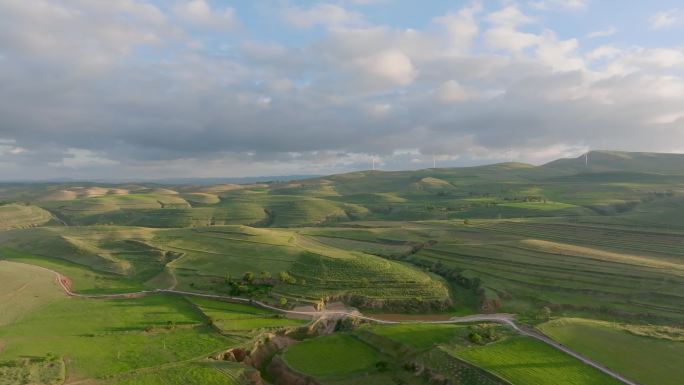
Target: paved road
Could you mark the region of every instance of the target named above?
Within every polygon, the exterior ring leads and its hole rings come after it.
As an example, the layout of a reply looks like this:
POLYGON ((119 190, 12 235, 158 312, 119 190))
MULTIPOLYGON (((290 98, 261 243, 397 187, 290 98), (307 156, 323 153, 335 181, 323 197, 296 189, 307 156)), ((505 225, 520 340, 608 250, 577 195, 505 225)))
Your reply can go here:
POLYGON ((434 321, 392 321, 378 319, 366 316, 357 311, 352 312, 338 311, 298 311, 281 309, 259 301, 239 297, 205 294, 169 289, 146 290, 129 293, 97 295, 87 295, 75 293, 70 289, 68 278, 51 269, 32 265, 51 272, 56 276, 57 281, 68 296, 97 299, 128 298, 163 293, 231 301, 254 305, 281 313, 299 316, 306 316, 314 320, 324 317, 328 318, 333 317, 341 318, 352 317, 380 324, 424 323, 429 324, 449 324, 475 322, 493 322, 505 324, 519 334, 536 339, 573 357, 590 366, 621 382, 626 385, 641 385, 628 379, 604 366, 577 353, 565 346, 551 339, 536 331, 519 326, 513 319, 514 315, 505 313, 493 314, 480 314, 461 317, 454 317, 448 320, 434 321))

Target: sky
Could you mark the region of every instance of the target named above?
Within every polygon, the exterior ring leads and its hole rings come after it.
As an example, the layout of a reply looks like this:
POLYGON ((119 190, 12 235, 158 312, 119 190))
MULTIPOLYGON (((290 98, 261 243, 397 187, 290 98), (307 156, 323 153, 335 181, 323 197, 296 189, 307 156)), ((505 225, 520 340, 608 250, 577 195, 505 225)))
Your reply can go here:
POLYGON ((276 0, 248 1, 206 0, 0 0, 0 180, 67 178, 86 179, 227 177, 326 174, 369 169, 373 159, 380 170, 429 168, 463 166, 509 161, 537 164, 598 149, 684 153, 684 5, 679 1, 556 0, 484 1, 343 0, 315 1, 276 0))

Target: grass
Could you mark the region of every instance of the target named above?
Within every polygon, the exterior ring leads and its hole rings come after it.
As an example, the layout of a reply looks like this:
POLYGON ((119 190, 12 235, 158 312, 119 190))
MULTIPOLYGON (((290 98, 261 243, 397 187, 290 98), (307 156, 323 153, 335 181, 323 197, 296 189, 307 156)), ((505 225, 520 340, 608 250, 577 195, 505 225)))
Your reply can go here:
POLYGON ((66 358, 68 364, 67 371, 72 378, 99 378, 124 373, 132 370, 205 356, 234 342, 217 334, 207 326, 201 314, 182 298, 163 296, 155 296, 125 300, 89 300, 68 298, 50 303, 27 315, 18 322, 0 328, 0 338, 5 346, 0 354, 0 360, 17 359, 24 356, 43 356, 50 352, 66 358), (176 327, 167 328, 170 322, 176 327))
POLYGON ((305 321, 284 318, 278 313, 268 310, 247 305, 196 298, 188 298, 191 302, 198 306, 203 313, 212 320, 214 326, 224 332, 233 334, 236 332, 240 333, 247 332, 251 334, 266 329, 275 330, 287 327, 293 327, 302 325, 305 321))
POLYGON ((379 359, 378 353, 373 349, 364 343, 347 334, 339 334, 307 340, 289 347, 283 354, 283 358, 290 367, 299 372, 315 377, 326 377, 345 376, 361 372, 371 372, 379 359))
POLYGON ((5 248, 0 248, 0 256, 9 260, 19 262, 36 265, 57 271, 71 280, 72 284, 72 290, 79 293, 88 294, 103 294, 124 293, 138 291, 144 288, 140 282, 133 281, 119 275, 99 271, 71 262, 55 258, 34 255, 26 252, 5 248))
POLYGON ((0 314, 0 327, 18 322, 23 318, 42 307, 65 297, 64 293, 57 283, 52 273, 31 265, 22 264, 5 261, 0 261, 0 306, 2 310, 0 314))
POLYGON ((181 385, 192 384, 215 385, 238 385, 242 384, 241 375, 245 371, 245 367, 235 363, 225 362, 191 362, 168 368, 145 372, 105 382, 108 385, 181 385))
POLYGON ((621 383, 567 355, 547 345, 528 337, 511 337, 504 340, 484 346, 450 350, 449 353, 489 371, 509 381, 515 385, 525 385, 529 384, 542 385, 617 385, 621 383))
POLYGON ((441 325, 421 324, 405 324, 385 326, 386 325, 374 326, 370 329, 372 333, 385 337, 419 350, 426 349, 434 346, 451 342, 458 337, 462 337, 468 334, 468 327, 461 325, 445 324, 441 325))
POLYGON ((0 205, 0 229, 5 229, 31 227, 44 224, 53 219, 52 215, 47 211, 37 206, 18 204, 7 204, 5 205, 0 205))
POLYGON ((666 338, 667 334, 657 333, 657 326, 639 326, 638 330, 642 335, 637 335, 629 331, 637 327, 630 325, 624 325, 607 322, 575 318, 555 320, 544 324, 539 327, 544 333, 574 350, 594 360, 603 364, 637 382, 644 385, 678 385, 684 377, 684 341, 678 341, 666 338), (646 334, 656 335, 662 338, 643 336, 646 334))
POLYGON ((60 359, 50 359, 34 357, 11 361, 0 361, 0 385, 27 385, 31 384, 52 385, 62 384, 64 381, 65 373, 64 362, 60 359))
POLYGON ((569 209, 578 207, 575 205, 557 202, 516 202, 512 203, 503 203, 499 204, 500 206, 507 207, 529 209, 534 210, 551 211, 569 209))

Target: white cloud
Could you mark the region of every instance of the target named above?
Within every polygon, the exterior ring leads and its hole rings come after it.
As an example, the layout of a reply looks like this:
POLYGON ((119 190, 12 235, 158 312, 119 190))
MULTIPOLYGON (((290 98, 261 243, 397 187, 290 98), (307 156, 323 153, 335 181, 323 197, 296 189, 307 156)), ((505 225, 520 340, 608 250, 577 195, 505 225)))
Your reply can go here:
POLYGON ((462 102, 467 101, 471 98, 471 94, 468 90, 455 80, 450 80, 443 83, 440 87, 438 92, 438 96, 440 101, 449 103, 454 102, 462 102))
POLYGON ((517 31, 511 28, 491 28, 485 34, 485 39, 488 46, 495 49, 501 49, 518 52, 535 45, 539 44, 542 40, 540 36, 534 34, 517 31))
POLYGON ((613 46, 603 45, 589 52, 584 56, 590 61, 594 61, 606 59, 612 59, 619 56, 623 51, 613 46))
POLYGON ((390 49, 365 57, 360 58, 356 60, 357 66, 369 76, 383 82, 388 82, 392 85, 408 85, 415 79, 416 73, 410 58, 401 51, 394 49, 390 49))
POLYGON ((176 14, 180 19, 201 27, 220 30, 225 30, 234 29, 239 23, 236 15, 234 9, 227 7, 219 9, 212 9, 208 3, 204 0, 183 0, 174 6, 174 10, 176 14))
MULTIPOLYGON (((156 8, 152 2, 140 0, 99 1, 0 0, 0 45, 4 59, 0 61, 0 139, 0 176, 14 175, 49 176, 60 175, 164 176, 185 173, 189 175, 324 173, 369 166, 369 153, 381 158, 388 168, 423 167, 413 160, 440 155, 444 163, 462 154, 459 163, 499 160, 510 148, 518 160, 543 161, 591 146, 650 151, 684 148, 684 47, 653 44, 647 47, 621 42, 617 46, 587 44, 578 36, 557 35, 541 17, 537 22, 511 3, 490 15, 481 15, 478 3, 447 15, 435 16, 426 28, 375 26, 358 16, 350 18, 314 15, 300 26, 327 25, 326 32, 312 31, 304 43, 235 35, 225 42, 213 43, 216 34, 203 27, 223 25, 211 21, 225 16, 225 9, 201 7, 179 16, 172 7, 156 8), (184 50, 195 37, 203 43, 192 50, 184 50)), ((332 4, 350 4, 341 0, 330 0, 332 4)))
POLYGON ((90 150, 86 149, 71 148, 66 151, 65 157, 59 162, 52 162, 47 164, 53 167, 82 168, 85 167, 118 165, 120 163, 115 160, 105 158, 90 150))
POLYGON ((608 27, 608 28, 591 32, 586 36, 591 39, 603 37, 606 37, 614 35, 617 31, 617 29, 613 26, 608 27))
POLYGON ((680 24, 684 22, 684 11, 677 9, 670 9, 672 10, 662 11, 657 13, 653 15, 649 18, 649 22, 652 29, 657 29, 655 30, 671 27, 680 24))
POLYGON ((362 14, 347 10, 339 5, 323 3, 317 4, 307 9, 295 7, 289 7, 284 10, 283 15, 286 21, 299 28, 311 28, 318 25, 322 25, 328 27, 339 27, 361 25, 365 22, 362 14))
POLYGON ((485 39, 486 43, 490 48, 507 50, 517 52, 538 44, 541 42, 541 37, 537 35, 530 33, 518 31, 517 27, 534 22, 534 19, 522 13, 517 5, 510 5, 498 11, 491 13, 487 16, 487 20, 494 26, 485 32, 485 39))
POLYGON ((459 51, 466 51, 470 46, 474 38, 478 35, 479 31, 478 23, 475 17, 482 9, 481 3, 474 3, 470 6, 465 8, 454 14, 450 14, 433 19, 435 23, 442 25, 446 28, 449 38, 449 43, 459 51))
POLYGON ((559 40, 553 32, 547 31, 544 34, 536 51, 537 58, 542 63, 551 67, 553 71, 575 71, 584 69, 584 62, 578 54, 578 49, 579 45, 577 39, 559 40))
POLYGON ((517 5, 510 5, 495 12, 490 13, 487 17, 487 20, 491 23, 498 26, 510 28, 515 28, 515 27, 531 23, 535 20, 534 19, 522 13, 517 5))
POLYGON ((530 1, 528 4, 532 7, 538 9, 544 10, 555 9, 578 10, 587 8, 591 0, 544 0, 540 1, 530 1))

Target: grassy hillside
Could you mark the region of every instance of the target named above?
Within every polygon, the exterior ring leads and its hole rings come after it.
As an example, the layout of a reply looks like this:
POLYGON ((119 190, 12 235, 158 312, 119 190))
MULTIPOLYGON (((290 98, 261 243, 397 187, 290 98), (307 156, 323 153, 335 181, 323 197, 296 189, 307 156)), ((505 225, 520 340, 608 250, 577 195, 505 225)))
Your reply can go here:
POLYGON ((17 204, 8 204, 6 205, 0 205, 0 230, 31 227, 39 226, 47 223, 53 219, 52 215, 48 212, 36 206, 17 204))
POLYGON ((29 265, 0 261, 0 288, 3 296, 0 305, 0 382, 11 384, 23 384, 24 378, 35 378, 35 383, 63 383, 65 375, 67 383, 79 381, 95 381, 110 384, 183 384, 199 382, 210 384, 243 384, 243 372, 253 369, 235 363, 207 360, 211 354, 248 343, 254 335, 246 329, 231 328, 229 333, 219 333, 219 329, 208 324, 208 318, 221 325, 231 317, 252 323, 250 330, 279 330, 284 326, 299 325, 299 321, 274 318, 272 314, 248 306, 205 300, 192 303, 184 298, 160 295, 133 299, 91 300, 66 297, 55 281, 52 273, 29 265))
POLYGON ((0 261, 0 302, 3 310, 0 314, 0 327, 18 322, 32 312, 65 296, 55 280, 53 273, 35 266, 5 261, 0 261))
POLYGON ((626 171, 634 173, 642 173, 672 175, 684 175, 684 155, 680 154, 672 154, 637 152, 605 151, 592 151, 587 154, 571 159, 561 159, 545 164, 542 168, 550 172, 568 174, 605 172, 614 171, 626 171))

